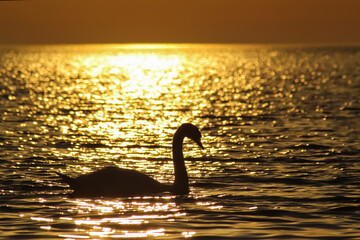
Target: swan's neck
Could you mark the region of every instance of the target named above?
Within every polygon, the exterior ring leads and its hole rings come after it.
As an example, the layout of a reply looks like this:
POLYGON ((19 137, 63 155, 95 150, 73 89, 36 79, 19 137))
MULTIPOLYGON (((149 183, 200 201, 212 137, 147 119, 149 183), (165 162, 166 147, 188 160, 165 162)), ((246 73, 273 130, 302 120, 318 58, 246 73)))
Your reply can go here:
POLYGON ((172 149, 173 147, 173 157, 175 173, 175 179, 173 187, 173 192, 177 194, 185 194, 189 193, 189 190, 188 177, 184 161, 183 152, 183 141, 185 136, 180 132, 178 131, 174 134, 172 149))

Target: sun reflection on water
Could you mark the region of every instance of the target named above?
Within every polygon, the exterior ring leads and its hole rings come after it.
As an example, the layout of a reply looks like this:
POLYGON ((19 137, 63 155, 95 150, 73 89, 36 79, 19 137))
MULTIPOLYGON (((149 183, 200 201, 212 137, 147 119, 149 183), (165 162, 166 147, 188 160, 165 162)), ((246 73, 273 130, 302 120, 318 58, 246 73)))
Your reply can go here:
MULTIPOLYGON (((166 235, 166 229, 159 226, 156 222, 160 220, 165 220, 172 223, 178 217, 184 216, 174 201, 174 196, 164 196, 162 197, 137 197, 120 200, 106 199, 68 199, 67 201, 72 207, 68 208, 66 212, 62 213, 63 217, 60 217, 60 221, 64 224, 72 222, 75 226, 74 230, 76 234, 61 234, 60 236, 68 239, 91 238, 95 237, 98 238, 137 238, 158 237, 166 235)), ((53 222, 58 219, 39 217, 31 217, 32 220, 43 223, 40 228, 51 231, 53 222)), ((192 236, 196 232, 182 233, 186 237, 192 236)))
MULTIPOLYGON (((166 196, 154 198, 161 201, 154 201, 153 197, 136 198, 123 201, 115 200, 85 200, 87 199, 66 200, 73 206, 61 215, 68 215, 73 217, 48 218, 42 217, 30 217, 32 221, 39 222, 40 228, 49 231, 60 226, 55 222, 60 222, 64 226, 68 226, 74 224, 74 234, 60 234, 59 236, 67 239, 98 238, 137 238, 158 237, 166 235, 166 229, 159 226, 156 222, 160 220, 165 220, 172 222, 176 217, 183 216, 185 213, 179 213, 175 203, 168 200, 174 198, 166 196)), ((24 218, 28 214, 21 214, 20 217, 24 218)), ((191 235, 196 234, 193 231, 191 235)))
POLYGON ((170 84, 179 83, 179 73, 181 70, 181 58, 177 55, 161 55, 149 53, 142 54, 123 54, 120 56, 102 56, 88 60, 84 63, 86 68, 86 75, 89 76, 91 81, 85 81, 87 84, 92 83, 96 88, 84 95, 91 98, 98 98, 103 100, 107 103, 120 103, 120 99, 129 98, 137 99, 138 98, 154 98, 168 92, 168 88, 170 84))
POLYGON ((63 133, 72 133, 68 130, 80 130, 92 136, 105 136, 111 140, 124 140, 121 145, 125 146, 138 141, 146 135, 138 131, 151 132, 161 137, 166 135, 164 130, 171 126, 175 128, 174 119, 186 122, 186 116, 177 105, 178 99, 174 98, 174 94, 181 91, 181 84, 183 80, 180 76, 183 70, 183 66, 187 60, 179 54, 172 54, 136 53, 132 53, 112 56, 105 56, 101 55, 84 60, 84 66, 87 78, 76 81, 76 85, 66 91, 77 93, 87 102, 82 111, 75 111, 71 126, 62 126, 63 133), (134 128, 137 131, 129 131, 134 128))

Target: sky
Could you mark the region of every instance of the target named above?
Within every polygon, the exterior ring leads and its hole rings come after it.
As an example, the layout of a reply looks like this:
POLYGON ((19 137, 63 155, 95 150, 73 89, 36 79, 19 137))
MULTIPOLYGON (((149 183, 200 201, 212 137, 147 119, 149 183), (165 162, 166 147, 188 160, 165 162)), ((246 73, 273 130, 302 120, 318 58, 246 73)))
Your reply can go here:
POLYGON ((88 43, 258 43, 360 43, 360 0, 36 0, 8 1, 0 0, 0 44, 88 43))

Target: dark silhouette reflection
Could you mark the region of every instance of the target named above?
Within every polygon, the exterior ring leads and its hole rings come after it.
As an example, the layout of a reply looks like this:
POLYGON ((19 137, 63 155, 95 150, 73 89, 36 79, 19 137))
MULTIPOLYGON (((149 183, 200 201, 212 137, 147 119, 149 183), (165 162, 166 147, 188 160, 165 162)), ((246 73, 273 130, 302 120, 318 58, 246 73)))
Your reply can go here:
POLYGON ((174 194, 188 194, 189 190, 188 177, 183 156, 183 141, 186 136, 194 141, 203 149, 200 139, 201 139, 201 134, 198 128, 192 124, 187 123, 180 126, 174 134, 172 146, 174 167, 175 171, 175 180, 172 185, 161 183, 142 173, 135 170, 125 169, 114 167, 107 167, 101 170, 91 173, 72 178, 60 173, 56 173, 74 190, 73 196, 80 197, 93 197, 102 196, 106 197, 127 196, 138 196, 151 194, 155 194, 163 192, 170 192, 174 194))

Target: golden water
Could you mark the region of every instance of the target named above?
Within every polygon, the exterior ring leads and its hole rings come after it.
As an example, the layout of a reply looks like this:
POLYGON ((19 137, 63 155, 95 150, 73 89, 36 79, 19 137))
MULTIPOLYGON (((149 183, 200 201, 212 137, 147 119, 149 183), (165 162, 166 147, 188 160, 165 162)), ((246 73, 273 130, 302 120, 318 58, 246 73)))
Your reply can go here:
POLYGON ((136 238, 273 239, 328 239, 355 239, 360 235, 359 222, 359 171, 360 57, 360 49, 355 47, 331 47, 323 48, 223 45, 66 45, 0 47, 0 174, 0 238, 62 238, 67 239, 90 238, 136 238), (71 192, 53 172, 58 171, 74 176, 112 165, 141 171, 162 182, 173 182, 173 167, 171 159, 171 143, 173 134, 180 123, 191 122, 201 129, 205 151, 199 150, 193 142, 185 141, 186 164, 190 178, 191 192, 188 196, 166 195, 126 198, 73 199, 67 195, 71 192))

